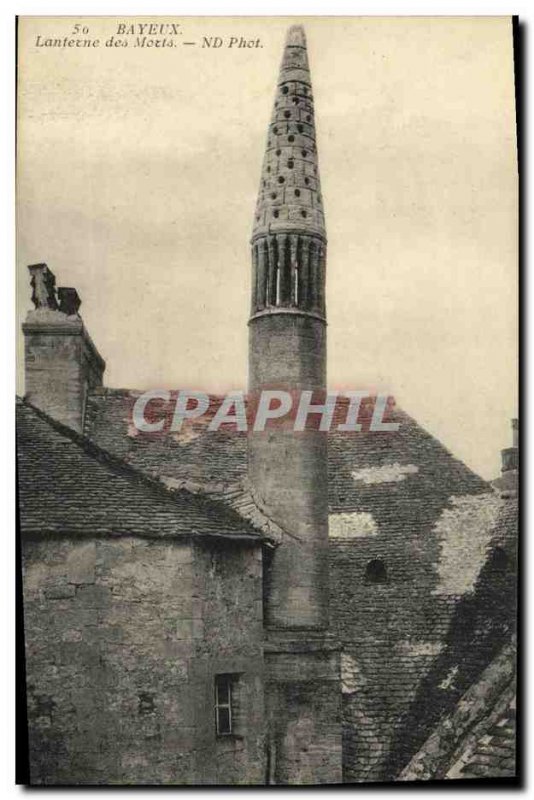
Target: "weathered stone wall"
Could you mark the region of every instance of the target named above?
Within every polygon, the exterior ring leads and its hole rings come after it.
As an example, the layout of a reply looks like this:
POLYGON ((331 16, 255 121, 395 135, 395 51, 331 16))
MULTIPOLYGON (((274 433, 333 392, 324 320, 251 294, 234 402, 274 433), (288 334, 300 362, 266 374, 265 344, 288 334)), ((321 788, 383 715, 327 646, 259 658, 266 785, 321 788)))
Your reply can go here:
POLYGON ((263 775, 260 750, 262 697, 260 628, 261 564, 253 548, 210 551, 184 543, 162 543, 134 538, 75 541, 68 539, 24 542, 23 569, 31 784, 187 784, 213 781, 242 782, 263 775), (213 680, 218 671, 243 671, 244 699, 242 710, 244 739, 223 745, 215 737, 213 680))
POLYGON ((278 785, 303 785, 334 784, 342 782, 341 697, 340 684, 339 649, 329 637, 307 632, 270 631, 265 647, 266 677, 265 689, 268 730, 267 783, 278 785))
POLYGON ((240 784, 262 784, 265 780, 265 732, 263 672, 262 561, 261 547, 245 547, 224 542, 219 545, 195 545, 195 600, 202 609, 202 634, 195 641, 194 673, 191 677, 193 690, 198 698, 197 737, 195 754, 196 772, 200 783, 221 785, 240 784), (214 677, 218 674, 235 674, 237 686, 234 706, 235 730, 231 736, 216 736, 214 710, 214 677))

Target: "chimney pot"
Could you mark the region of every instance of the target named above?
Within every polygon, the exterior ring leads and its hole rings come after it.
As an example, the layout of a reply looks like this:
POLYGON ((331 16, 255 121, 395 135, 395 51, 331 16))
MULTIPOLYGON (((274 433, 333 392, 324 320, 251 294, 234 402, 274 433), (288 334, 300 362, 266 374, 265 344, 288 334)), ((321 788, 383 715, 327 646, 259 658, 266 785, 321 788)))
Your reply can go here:
POLYGON ((59 287, 57 291, 59 302, 59 311, 69 316, 75 315, 77 314, 81 304, 81 300, 75 288, 69 287, 59 287))
POLYGON ((29 265, 28 267, 31 277, 30 283, 32 288, 32 301, 36 309, 41 309, 46 308, 54 310, 58 309, 55 286, 55 276, 44 262, 39 264, 29 265))

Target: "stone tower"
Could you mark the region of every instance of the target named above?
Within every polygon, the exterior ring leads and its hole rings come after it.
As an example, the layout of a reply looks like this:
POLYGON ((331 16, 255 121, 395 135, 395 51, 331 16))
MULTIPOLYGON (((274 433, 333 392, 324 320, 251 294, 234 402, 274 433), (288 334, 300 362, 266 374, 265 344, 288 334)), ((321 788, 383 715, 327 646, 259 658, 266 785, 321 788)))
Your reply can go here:
MULTIPOLYGON (((324 401, 326 390, 326 360, 325 273, 326 239, 318 167, 312 91, 304 31, 299 25, 289 30, 282 60, 272 118, 270 123, 252 237, 252 305, 249 326, 249 392, 252 398, 262 389, 285 389, 297 397, 302 390, 312 390, 314 402, 324 401)), ((268 623, 274 627, 324 629, 328 623, 328 587, 327 564, 328 530, 326 433, 311 429, 312 417, 304 432, 293 434, 286 430, 267 430, 249 437, 249 475, 259 500, 289 535, 272 560, 266 609, 268 623)))
MULTIPOLYGON (((294 432, 292 423, 250 432, 248 441, 249 477, 256 500, 285 533, 282 542, 265 563, 266 705, 269 714, 268 779, 270 783, 333 783, 341 781, 341 756, 339 654, 328 633, 328 535, 327 434, 319 430, 312 415, 303 432, 294 432)), ((285 390, 298 399, 305 390, 314 406, 324 403, 326 396, 326 338, 325 287, 326 239, 318 166, 313 99, 305 34, 301 26, 290 27, 283 54, 268 136, 252 236, 252 295, 249 328, 249 401, 254 407, 262 390, 285 390)))

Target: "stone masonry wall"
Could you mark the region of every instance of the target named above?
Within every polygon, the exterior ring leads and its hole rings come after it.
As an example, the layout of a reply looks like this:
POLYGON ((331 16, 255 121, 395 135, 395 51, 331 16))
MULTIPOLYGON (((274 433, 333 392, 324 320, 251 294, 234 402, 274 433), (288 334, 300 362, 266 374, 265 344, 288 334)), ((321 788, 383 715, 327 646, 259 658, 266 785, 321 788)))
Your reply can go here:
POLYGON ((134 538, 73 541, 68 539, 25 542, 23 546, 23 573, 31 784, 188 784, 221 780, 240 782, 254 771, 254 777, 262 771, 257 749, 246 739, 228 756, 214 735, 213 671, 244 670, 248 706, 243 707, 252 714, 242 729, 254 732, 254 743, 261 740, 261 727, 254 716, 261 712, 262 685, 259 643, 254 649, 242 641, 261 627, 261 613, 251 598, 261 594, 261 565, 251 548, 226 553, 218 549, 211 558, 204 549, 184 543, 162 543, 134 538), (241 577, 235 572, 248 561, 251 568, 241 577), (247 654, 253 660, 254 670, 249 669, 247 654), (208 583, 212 593, 203 594, 208 583))
POLYGON ((263 683, 262 553, 260 547, 245 547, 225 542, 218 545, 198 543, 195 548, 195 599, 202 611, 202 635, 195 640, 194 672, 191 676, 192 687, 199 699, 195 756, 196 772, 203 784, 231 785, 236 784, 263 784, 265 779, 265 729, 263 683), (234 714, 235 729, 233 735, 217 736, 215 728, 214 702, 214 681, 217 674, 235 675, 234 714))

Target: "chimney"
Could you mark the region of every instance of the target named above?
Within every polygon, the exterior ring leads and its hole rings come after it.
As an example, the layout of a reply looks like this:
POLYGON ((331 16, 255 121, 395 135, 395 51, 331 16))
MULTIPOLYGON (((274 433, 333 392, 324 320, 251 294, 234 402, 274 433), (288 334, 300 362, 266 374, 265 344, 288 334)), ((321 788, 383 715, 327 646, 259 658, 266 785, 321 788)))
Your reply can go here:
POLYGON ((35 264, 28 267, 31 276, 32 300, 35 308, 29 312, 22 327, 25 339, 25 399, 57 420, 79 432, 83 431, 84 415, 87 395, 90 390, 101 385, 105 364, 92 341, 78 312, 82 301, 74 288, 55 286, 55 277, 46 264, 35 264))
POLYGON ((519 461, 518 457, 519 451, 519 424, 518 419, 512 419, 511 423, 512 425, 512 430, 513 442, 512 447, 506 448, 501 451, 502 461, 502 468, 501 470, 503 474, 513 471, 518 471, 519 461))

